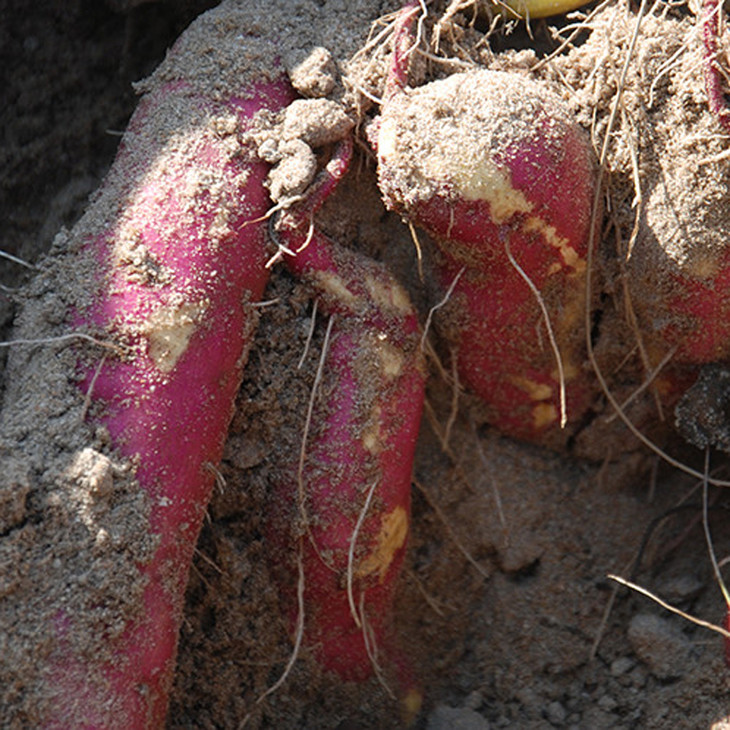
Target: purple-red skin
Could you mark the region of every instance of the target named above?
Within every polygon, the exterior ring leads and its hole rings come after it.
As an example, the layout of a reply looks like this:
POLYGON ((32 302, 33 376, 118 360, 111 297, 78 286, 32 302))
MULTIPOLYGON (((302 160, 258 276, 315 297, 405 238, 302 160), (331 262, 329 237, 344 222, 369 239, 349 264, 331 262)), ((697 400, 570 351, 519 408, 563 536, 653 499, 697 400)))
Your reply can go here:
MULTIPOLYGON (((399 117, 392 111, 401 100, 412 98, 414 107, 419 104, 418 91, 401 93, 405 87, 406 51, 412 41, 406 32, 415 17, 413 7, 404 8, 395 33, 394 60, 384 96, 385 101, 373 140, 378 152, 380 185, 385 204, 428 232, 439 245, 435 275, 443 293, 451 288, 447 338, 457 361, 460 383, 486 402, 491 420, 502 432, 521 439, 554 445, 563 443, 572 426, 579 423, 595 397, 595 387, 586 368, 582 340, 586 263, 596 185, 596 165, 588 137, 548 95, 533 99, 528 133, 517 133, 502 146, 490 149, 490 164, 503 175, 506 183, 498 182, 508 196, 518 195, 531 206, 529 212, 518 210, 506 217, 493 211, 493 201, 500 204, 499 191, 492 200, 464 196, 447 174, 435 185, 438 189, 429 199, 417 198, 401 186, 411 172, 391 152, 398 147, 399 117), (565 368, 566 412, 569 428, 565 433, 560 431, 561 408, 557 360, 549 343, 543 314, 534 293, 510 260, 508 250, 544 298, 565 368), (390 156, 383 152, 383 134, 390 156)), ((485 85, 493 78, 509 79, 506 73, 482 72, 485 85)), ((515 74, 513 88, 519 91, 530 82, 515 74)), ((485 123, 484 135, 490 134, 491 117, 485 123)), ((412 175, 429 175, 427 166, 412 175)), ((435 84, 451 83, 463 74, 435 84)), ((509 122, 505 119, 500 130, 501 137, 509 122)), ((485 97, 492 90, 482 86, 485 97)))
MULTIPOLYGON (((282 589, 293 628, 298 618, 296 555, 301 555, 304 580, 304 645, 311 648, 322 667, 349 681, 362 681, 373 675, 376 661, 387 673, 394 668, 407 706, 418 695, 395 645, 392 607, 409 531, 412 468, 424 397, 425 371, 420 346, 421 332, 417 316, 407 296, 383 265, 338 245, 315 229, 307 246, 286 260, 290 270, 309 285, 319 304, 318 311, 333 318, 319 392, 331 394, 327 403, 320 395, 315 402, 300 487, 295 463, 288 466, 289 478, 276 485, 272 521, 272 541, 284 552, 287 570, 282 589), (358 616, 363 611, 371 647, 366 646, 365 629, 353 618, 353 605, 358 616), (347 589, 348 560, 355 534, 350 596, 347 589), (305 519, 297 538, 292 529, 299 518, 305 519), (365 507, 372 487, 369 508, 365 507)), ((303 206, 286 214, 279 226, 279 235, 290 250, 297 251, 307 239, 311 210, 316 210, 347 168, 351 141, 341 143, 324 176, 303 206)))
MULTIPOLYGON (((108 356, 95 374, 97 363, 83 366, 83 390, 91 390, 93 422, 106 427, 115 451, 136 465, 136 477, 150 504, 149 529, 158 541, 149 562, 137 566, 145 586, 142 599, 119 639, 109 641, 102 631, 98 637, 98 659, 73 654, 74 617, 59 610, 57 625, 59 646, 49 660, 54 669, 55 710, 44 722, 48 728, 158 728, 164 725, 191 560, 213 485, 256 319, 252 304, 260 301, 267 278, 265 222, 255 222, 271 205, 264 183, 269 168, 249 151, 230 152, 231 136, 214 136, 202 129, 184 131, 197 145, 193 160, 172 154, 160 174, 146 178, 158 160, 150 159, 145 170, 129 171, 130 184, 120 194, 120 204, 101 235, 86 241, 99 265, 92 307, 77 313, 76 327, 86 326, 101 338, 122 343, 127 356, 108 356), (129 275, 128 268, 117 260, 121 231, 134 232, 136 245, 164 276, 162 282, 129 275), (215 196, 206 184, 192 190, 185 176, 197 167, 214 171, 215 196), (212 234, 224 214, 226 234, 212 234)), ((242 131, 260 109, 280 110, 294 95, 284 77, 243 90, 241 95, 213 101, 191 91, 184 80, 164 84, 142 100, 130 123, 109 177, 121 178, 130 164, 130 152, 137 144, 154 142, 149 117, 161 107, 179 112, 180 108, 206 109, 236 120, 242 131)))

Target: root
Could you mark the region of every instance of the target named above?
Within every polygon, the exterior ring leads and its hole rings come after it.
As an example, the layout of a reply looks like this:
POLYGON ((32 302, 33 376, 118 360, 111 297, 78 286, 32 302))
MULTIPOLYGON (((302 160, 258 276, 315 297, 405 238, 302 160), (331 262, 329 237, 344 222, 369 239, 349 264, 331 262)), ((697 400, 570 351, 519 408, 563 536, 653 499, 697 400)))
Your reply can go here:
MULTIPOLYGON (((629 395, 620 406, 623 411, 651 385, 659 374, 670 361, 676 352, 677 345, 668 352, 660 362, 648 375, 644 382, 629 395)), ((618 417, 616 411, 605 418, 605 422, 608 423, 612 422, 618 417)))
POLYGON ((387 37, 392 33, 398 17, 401 11, 396 11, 379 18, 372 24, 368 40, 355 54, 351 59, 354 61, 373 50, 387 45, 389 41, 387 37), (372 35, 377 25, 384 25, 384 28, 374 36, 372 35))
MULTIPOLYGON (((627 247, 621 262, 622 270, 622 285, 626 318, 632 331, 643 367, 649 384, 664 365, 664 359, 658 368, 653 369, 643 339, 636 315, 628 282, 628 278, 625 267, 631 256, 640 228, 640 220, 643 203, 643 198, 637 161, 633 139, 628 145, 631 152, 632 169, 634 176, 635 199, 632 203, 636 210, 634 218, 634 223, 627 247)), ((661 400, 658 393, 654 388, 653 396, 660 422, 665 420, 661 400)), ((625 113, 622 107, 622 114, 625 118, 625 113)), ((672 350, 672 355, 677 349, 672 350)), ((630 398, 623 407, 632 399, 630 398)), ((644 389, 640 386, 639 391, 644 389)))
MULTIPOLYGON (((705 487, 707 480, 703 480, 701 485, 696 485, 688 494, 684 495, 677 505, 657 517, 648 525, 640 544, 631 560, 625 565, 622 572, 630 574, 632 584, 640 570, 642 560, 647 550, 648 544, 662 523, 672 516, 686 510, 697 511, 697 505, 686 503, 699 486, 705 487)), ((618 591, 618 586, 614 586, 602 616, 589 656, 590 661, 595 658, 601 641, 604 635, 610 614, 613 608, 618 591)), ((673 543, 664 548, 663 552, 659 557, 659 561, 664 559, 686 539, 690 530, 696 527, 698 521, 693 521, 673 543)), ((707 501, 703 500, 703 516, 704 524, 707 525, 707 501)), ((651 488, 653 488, 655 480, 655 469, 652 469, 651 488)), ((718 575, 721 563, 717 563, 716 576, 718 575)), ((704 534, 709 535, 709 527, 704 534)))
POLYGON ((254 309, 263 309, 280 303, 281 299, 278 297, 273 299, 252 303, 248 303, 247 306, 254 309))
POLYGON ((298 495, 298 507, 301 519, 311 542, 317 554, 325 565, 329 565, 322 555, 311 532, 309 519, 306 508, 306 495, 304 481, 304 466, 306 458, 306 446, 311 424, 316 395, 321 381, 332 329, 336 318, 334 313, 329 319, 318 365, 311 391, 303 431, 297 473, 298 495))
POLYGON ((407 223, 416 251, 419 280, 422 284, 424 280, 422 251, 417 232, 412 222, 408 219, 407 223))
POLYGON ((107 354, 105 353, 100 360, 94 372, 85 395, 83 404, 79 419, 80 422, 85 421, 91 403, 93 391, 97 380, 102 370, 107 358, 107 354))
POLYGON ((191 568, 205 586, 209 593, 213 593, 214 591, 213 587, 208 581, 197 566, 196 567, 195 562, 191 563, 191 568))
POLYGON ((492 471, 475 427, 472 422, 471 427, 477 447, 477 452, 486 472, 489 476, 490 482, 500 524, 504 531, 505 544, 509 544, 509 530, 502 503, 500 491, 492 474, 492 471))
POLYGON ((223 569, 214 562, 211 558, 206 555, 197 547, 194 548, 194 553, 207 564, 214 569, 215 572, 224 577, 227 577, 227 575, 223 569))
MULTIPOLYGON (((304 610, 304 591, 305 583, 303 567, 301 541, 300 544, 300 550, 297 558, 298 572, 297 595, 298 608, 296 628, 294 644, 292 651, 285 667, 280 677, 276 682, 257 698, 255 704, 259 705, 269 696, 277 691, 286 681, 299 655, 303 638, 304 632, 305 611, 304 610)), ((238 729, 242 729, 246 725, 251 718, 252 713, 248 713, 243 719, 238 729)))
MULTIPOLYGON (((597 655, 598 650, 605 634, 609 619, 614 607, 619 588, 618 586, 613 586, 608 600, 605 607, 589 653, 589 662, 593 661, 597 655)), ((626 568, 628 568, 634 561, 633 559, 626 568)))
POLYGON ((560 43, 560 44, 554 51, 534 65, 531 69, 531 73, 535 73, 547 65, 555 58, 562 54, 573 42, 578 35, 584 30, 590 29, 590 23, 596 15, 600 13, 615 0, 605 0, 597 6, 579 23, 574 26, 570 35, 560 43))
POLYGON ((374 492, 378 485, 378 479, 369 488, 365 502, 361 510, 352 534, 348 551, 347 576, 347 596, 351 614, 358 628, 361 628, 362 624, 355 605, 353 593, 353 575, 355 546, 357 541, 358 535, 370 506, 374 492))
POLYGON ((478 68, 477 64, 472 63, 458 58, 446 57, 439 56, 419 48, 417 50, 418 55, 428 60, 441 65, 454 68, 457 72, 468 71, 478 68))
POLYGON ((708 513, 708 494, 709 488, 708 479, 709 473, 710 451, 709 447, 705 447, 705 465, 703 483, 703 493, 702 506, 703 504, 702 519, 703 529, 707 545, 708 552, 713 569, 716 581, 721 592, 726 605, 726 609, 730 612, 730 596, 726 585, 722 577, 714 548, 709 526, 708 513))
POLYGON ((360 615, 362 618, 362 628, 363 638, 367 654, 373 668, 376 678, 391 699, 396 700, 395 694, 391 689, 386 681, 384 673, 378 661, 377 652, 377 645, 371 628, 366 619, 364 608, 364 603, 365 593, 363 592, 360 597, 360 615))
MULTIPOLYGON (((446 613, 441 609, 436 600, 436 599, 427 592, 416 572, 411 570, 406 573, 407 577, 412 579, 415 583, 419 591, 430 608, 440 617, 445 617, 446 613)), ((729 556, 728 560, 730 560, 729 556)))
POLYGON ((619 576, 609 573, 606 577, 647 597, 655 602, 663 608, 699 626, 709 629, 718 633, 727 639, 730 639, 730 632, 722 627, 699 618, 695 617, 668 603, 655 594, 640 586, 619 576))
MULTIPOLYGON (((370 37, 352 58, 352 62, 366 54, 370 54, 370 60, 365 70, 364 78, 376 63, 381 50, 392 44, 394 48, 392 58, 401 62, 409 56, 421 39, 423 18, 427 17, 427 10, 423 0, 417 0, 399 10, 381 17, 371 26, 370 37), (419 5, 422 13, 418 23, 418 37, 414 46, 404 51, 398 47, 409 34, 403 32, 405 23, 409 29, 413 13, 419 5), (384 25, 383 29, 373 36, 375 29, 379 25, 384 25)), ((392 72, 389 72, 381 99, 358 84, 350 82, 353 89, 380 107, 386 103, 392 90, 391 83, 392 72)), ((407 78, 407 69, 399 79, 404 85, 407 78)), ((400 68, 399 73, 405 69, 400 68)))
POLYGON ((301 370, 308 354, 311 343, 313 337, 316 324, 318 305, 318 299, 315 298, 313 302, 311 325, 308 332, 303 352, 297 366, 297 370, 301 370))
POLYGON ((458 476, 466 487, 469 489, 472 494, 476 494, 477 491, 467 476, 455 454, 446 441, 440 429, 437 417, 428 399, 424 400, 424 409, 430 425, 439 442, 443 452, 448 456, 458 476))
POLYGON ((215 483, 221 495, 225 493, 227 485, 226 479, 218 468, 214 464, 210 462, 206 462, 204 466, 206 470, 210 472, 214 475, 215 483))
POLYGON ((125 354, 124 348, 112 342, 98 339, 86 334, 78 332, 73 332, 68 334, 53 337, 33 339, 19 339, 7 341, 0 341, 0 348, 4 347, 23 346, 31 346, 60 343, 75 340, 83 340, 112 351, 120 356, 125 354))
POLYGON ((301 194, 299 195, 290 197, 280 201, 267 210, 267 212, 261 216, 243 222, 240 228, 244 228, 249 225, 259 223, 263 221, 268 220, 275 214, 304 199, 305 195, 301 194))
POLYGON ((449 286, 442 300, 430 309, 423 329, 420 346, 422 353, 425 349, 425 343, 428 332, 431 325, 434 313, 445 305, 449 300, 452 295, 457 283, 466 270, 466 265, 458 272, 449 286))
POLYGON ((16 264, 26 268, 32 271, 37 271, 38 269, 35 265, 0 249, 0 258, 8 260, 16 264))

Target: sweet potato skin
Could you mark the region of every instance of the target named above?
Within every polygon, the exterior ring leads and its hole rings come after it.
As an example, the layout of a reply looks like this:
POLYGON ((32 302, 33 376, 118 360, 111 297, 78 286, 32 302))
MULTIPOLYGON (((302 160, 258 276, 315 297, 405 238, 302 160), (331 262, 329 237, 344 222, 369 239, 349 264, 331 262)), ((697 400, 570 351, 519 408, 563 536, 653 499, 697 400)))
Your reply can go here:
POLYGON ((298 515, 300 501, 295 464, 272 492, 271 543, 280 545, 275 560, 284 555, 285 570, 278 576, 292 627, 296 626, 300 609, 295 600, 297 577, 294 558, 300 557, 304 579, 304 646, 313 648, 319 664, 347 681, 363 681, 372 675, 374 666, 370 653, 388 657, 385 662, 394 660, 393 602, 409 532, 411 472, 422 407, 424 377, 421 367, 405 362, 413 356, 390 343, 386 345, 358 321, 337 319, 332 328, 321 389, 328 397, 317 402, 311 419, 315 431, 307 447, 303 473, 302 515, 298 515), (351 575, 353 605, 348 596, 348 571, 351 575))

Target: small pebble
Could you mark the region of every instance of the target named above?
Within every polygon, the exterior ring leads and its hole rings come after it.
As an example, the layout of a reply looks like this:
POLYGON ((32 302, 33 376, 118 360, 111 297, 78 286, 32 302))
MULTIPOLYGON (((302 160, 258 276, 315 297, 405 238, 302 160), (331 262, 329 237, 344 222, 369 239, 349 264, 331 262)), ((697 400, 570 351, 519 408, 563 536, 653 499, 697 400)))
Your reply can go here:
POLYGON ((464 703, 465 707, 472 710, 476 710, 482 705, 484 701, 484 697, 480 691, 477 690, 470 693, 467 697, 464 703))
POLYGON ((616 708, 618 703, 616 701, 612 696, 608 694, 603 694, 599 699, 597 703, 598 706, 605 711, 610 712, 616 708))
POLYGON ((549 703, 546 709, 546 719, 553 725, 560 727, 564 726, 567 717, 567 713, 563 705, 558 701, 554 701, 549 703))
POLYGON ((685 574, 665 580, 659 587, 658 592, 667 602, 677 603, 697 597, 704 587, 704 582, 695 575, 685 574))
POLYGON ((641 661, 645 663, 653 675, 660 679, 670 679, 679 677, 684 673, 690 660, 691 650, 691 644, 681 631, 665 618, 652 614, 637 614, 631 621, 628 631, 628 637, 636 654, 641 661))

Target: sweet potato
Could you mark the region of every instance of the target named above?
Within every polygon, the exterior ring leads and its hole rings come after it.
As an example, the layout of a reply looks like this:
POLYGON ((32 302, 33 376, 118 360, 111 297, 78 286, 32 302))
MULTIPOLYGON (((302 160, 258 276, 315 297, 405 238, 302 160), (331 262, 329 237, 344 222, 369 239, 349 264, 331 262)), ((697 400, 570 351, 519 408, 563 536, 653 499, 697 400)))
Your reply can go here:
MULTIPOLYGON (((86 415, 97 436, 96 443, 83 449, 59 481, 60 507, 71 509, 78 494, 80 516, 96 540, 77 586, 58 593, 49 585, 50 636, 39 664, 42 702, 31 725, 56 728, 159 728, 164 722, 191 559, 212 488, 256 318, 255 303, 260 300, 267 278, 265 222, 257 222, 271 205, 264 182, 268 169, 245 139, 257 112, 280 109, 294 97, 283 70, 262 63, 275 52, 269 40, 242 36, 241 12, 228 4, 202 17, 182 36, 152 80, 129 125, 112 168, 86 215, 64 241, 76 275, 88 270, 85 295, 72 302, 71 330, 111 344, 104 357, 98 348, 79 357, 80 390, 88 396, 86 415), (125 492, 113 483, 124 469, 133 471, 144 512, 146 551, 139 551, 133 566, 110 535, 119 526, 101 521, 100 504, 122 502, 125 492), (95 576, 101 564, 109 564, 114 594, 105 583, 83 584, 82 575, 95 576), (262 64, 255 79, 247 71, 245 63, 262 64), (89 634, 89 616, 100 617, 94 634, 89 634), (105 441, 109 455, 100 452, 105 441)), ((58 522, 53 540, 64 536, 58 522)))
MULTIPOLYGON (((385 663, 400 663, 394 647, 392 604, 409 531, 411 472, 424 395, 425 372, 420 347, 420 326, 407 294, 382 265, 338 245, 318 231, 309 232, 309 212, 329 191, 347 167, 348 152, 335 158, 307 202, 288 212, 279 223, 279 237, 295 255, 287 258, 288 268, 306 283, 319 304, 318 311, 330 316, 327 345, 300 462, 282 464, 272 503, 271 541, 278 546, 273 557, 285 567, 280 580, 293 627, 303 615, 303 643, 313 648, 320 665, 347 680, 364 680, 385 663), (301 564, 303 591, 301 606, 296 599, 297 559, 301 564)), ((407 704, 417 701, 401 664, 399 671, 407 704)), ((347 140, 339 145, 341 151, 352 144, 347 140)))
POLYGON ((494 425, 511 436, 546 443, 563 441, 570 428, 562 432, 558 426, 579 424, 593 397, 593 388, 585 364, 586 257, 596 185, 594 156, 587 136, 572 118, 558 97, 527 77, 503 72, 484 70, 459 74, 415 88, 387 93, 375 138, 380 186, 386 204, 428 232, 438 244, 437 278, 444 292, 455 282, 441 327, 457 360, 461 382, 487 402, 494 425))

